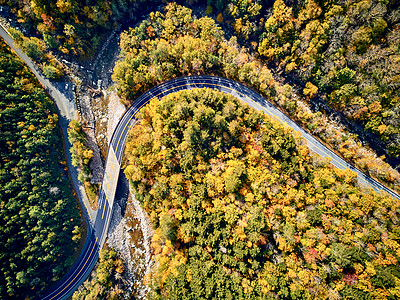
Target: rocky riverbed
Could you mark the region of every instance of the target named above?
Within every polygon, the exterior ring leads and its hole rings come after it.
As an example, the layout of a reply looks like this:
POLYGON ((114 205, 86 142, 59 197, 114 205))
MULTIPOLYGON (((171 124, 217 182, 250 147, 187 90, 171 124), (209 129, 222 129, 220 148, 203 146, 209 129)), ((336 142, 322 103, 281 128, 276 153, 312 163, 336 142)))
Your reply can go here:
MULTIPOLYGON (((101 183, 104 170, 103 165, 109 141, 116 126, 125 109, 112 87, 113 83, 111 79, 112 70, 119 54, 119 37, 121 26, 118 26, 108 37, 104 37, 103 45, 92 59, 87 61, 76 61, 71 57, 56 58, 59 62, 63 64, 68 75, 66 79, 53 83, 57 88, 71 103, 75 103, 79 114, 80 121, 88 137, 88 144, 95 154, 90 166, 93 172, 92 183, 101 183)), ((152 235, 152 227, 146 214, 141 208, 137 200, 130 194, 128 182, 123 175, 122 170, 118 186, 114 210, 107 241, 108 245, 118 252, 118 256, 124 261, 125 269, 122 277, 125 284, 125 299, 145 299, 148 289, 143 280, 150 271, 153 263, 150 247, 150 243, 152 235)), ((11 26, 20 29, 29 36, 28 32, 21 28, 13 15, 0 6, 0 22, 7 27, 11 26)))
POLYGON ((128 182, 122 173, 120 179, 118 183, 116 199, 114 206, 113 214, 108 235, 107 244, 117 252, 119 256, 124 262, 125 270, 123 274, 123 279, 125 287, 125 293, 124 297, 127 299, 145 299, 149 288, 144 284, 144 279, 149 272, 154 262, 151 253, 150 246, 151 238, 153 233, 149 218, 140 206, 139 202, 135 198, 130 192, 128 182))

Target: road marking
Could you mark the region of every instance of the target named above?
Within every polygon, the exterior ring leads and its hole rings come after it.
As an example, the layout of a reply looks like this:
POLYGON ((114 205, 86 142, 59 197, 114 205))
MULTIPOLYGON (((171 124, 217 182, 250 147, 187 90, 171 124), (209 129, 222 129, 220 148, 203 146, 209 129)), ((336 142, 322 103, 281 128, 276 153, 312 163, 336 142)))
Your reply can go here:
MULTIPOLYGON (((262 105, 258 103, 254 100, 248 96, 232 88, 223 86, 216 84, 209 84, 212 85, 223 87, 229 89, 238 93, 244 97, 249 99, 251 101, 256 105, 258 105, 266 111, 273 117, 277 119, 283 124, 287 126, 288 126, 294 130, 291 126, 287 124, 287 122, 282 120, 279 116, 271 112, 269 109, 262 105)), ((327 156, 332 158, 333 160, 334 161, 340 165, 345 168, 349 168, 348 167, 344 165, 339 161, 329 155, 326 151, 321 149, 317 144, 313 143, 311 144, 316 147, 319 150, 327 155, 327 156)), ((277 110, 280 112, 278 109, 277 110)))
MULTIPOLYGON (((132 115, 128 120, 125 125, 125 126, 121 132, 115 149, 117 152, 119 144, 123 134, 126 128, 131 121, 132 119, 142 107, 154 98, 155 97, 151 98, 147 101, 142 104, 132 115)), ((107 201, 107 196, 110 186, 111 180, 109 180, 107 188, 107 192, 105 194, 105 198, 103 210, 102 215, 102 220, 104 217, 105 209, 107 201)), ((116 151, 115 154, 113 158, 111 170, 109 178, 111 179, 112 176, 114 163, 117 155, 116 151)), ((112 147, 112 145, 110 142, 110 147, 112 147)), ((157 96, 158 97, 159 93, 157 96)))
MULTIPOLYGON (((165 90, 161 90, 157 95, 152 97, 147 100, 136 109, 130 117, 128 117, 128 120, 120 134, 116 147, 116 151, 117 151, 122 137, 128 125, 131 121, 137 114, 142 107, 148 104, 152 99, 157 98, 162 94, 166 94, 165 96, 169 95, 168 91, 175 89, 186 86, 190 88, 187 89, 192 89, 201 88, 197 86, 216 86, 233 91, 241 95, 242 97, 247 98, 259 106, 266 111, 273 117, 280 121, 282 123, 292 128, 291 126, 290 126, 278 116, 272 113, 265 107, 258 103, 254 100, 248 96, 240 92, 233 88, 213 83, 206 83, 202 82, 198 83, 192 83, 186 82, 185 84, 174 86, 170 88, 165 90)), ((54 299, 56 297, 66 289, 80 274, 87 263, 92 254, 98 239, 96 236, 96 240, 92 249, 90 253, 83 266, 75 277, 69 282, 67 286, 62 289, 57 295, 53 296, 50 300, 54 299)), ((107 201, 107 196, 110 186, 110 182, 109 180, 105 195, 105 199, 103 211, 102 215, 102 219, 104 218, 105 208, 107 201)), ((330 157, 336 162, 346 168, 348 168, 341 163, 333 158, 326 152, 316 145, 312 144, 315 147, 330 157)), ((110 179, 112 176, 114 163, 118 153, 114 153, 114 154, 110 175, 110 179)), ((362 177, 356 172, 358 176, 358 178, 364 181, 371 186, 372 186, 369 182, 362 177)), ((103 227, 102 235, 103 234, 106 227, 103 227)), ((312 138, 313 138, 313 135, 306 133, 312 138)), ((334 152, 329 149, 327 149, 331 152, 336 155, 334 152)), ((360 170, 359 173, 363 174, 360 170)), ((106 215, 110 218, 109 214, 106 215)), ((224 92, 222 89, 220 92, 224 92)), ((121 156, 122 159, 123 152, 121 156)), ((112 147, 112 144, 109 145, 112 147)), ((181 90, 177 90, 177 92, 181 90)))
POLYGON ((49 299, 51 300, 58 296, 61 293, 73 282, 82 271, 86 264, 87 264, 88 260, 90 257, 94 249, 97 242, 97 238, 98 240, 97 236, 96 239, 92 249, 88 257, 85 262, 85 263, 78 273, 73 279, 69 281, 68 285, 66 286, 59 292, 51 298, 49 299))
MULTIPOLYGON (((119 143, 126 128, 131 121, 142 107, 150 102, 152 99, 157 98, 162 94, 166 94, 165 96, 169 95, 169 91, 174 89, 178 89, 182 87, 190 87, 187 89, 192 89, 201 88, 197 86, 216 86, 222 88, 220 91, 223 92, 223 88, 237 93, 242 97, 248 99, 257 106, 257 105, 270 114, 274 118, 281 122, 283 124, 295 130, 292 126, 288 125, 288 123, 280 118, 280 116, 273 113, 266 107, 260 104, 251 98, 247 95, 233 88, 215 83, 211 83, 199 82, 194 83, 185 81, 185 83, 170 88, 165 90, 161 90, 160 92, 143 103, 130 117, 122 131, 121 131, 119 139, 116 146, 116 150, 118 150, 119 143)), ((334 157, 327 151, 320 148, 319 142, 317 139, 316 142, 310 141, 310 144, 326 155, 331 158, 331 165, 332 161, 346 169, 350 168, 339 161, 339 160, 334 157)), ((106 204, 108 191, 110 186, 110 181, 109 181, 105 197, 105 201, 103 209, 102 218, 103 220, 106 204)), ((356 172, 358 178, 359 178, 367 183, 370 183, 367 181, 356 172)), ((114 159, 113 157, 113 162, 110 177, 110 179, 113 171, 114 159)), ((309 134, 302 129, 306 134, 315 139, 311 134, 309 134)), ((334 156, 338 155, 328 148, 327 149, 331 151, 334 156)), ((307 141, 306 137, 302 134, 306 141, 307 141)), ((148 91, 152 96, 152 92, 148 91)), ((280 112, 276 107, 275 109, 280 112)), ((121 156, 122 159, 123 152, 121 156)), ((249 87, 244 86, 245 88, 249 87)), ((177 90, 176 92, 181 91, 177 90)))
MULTIPOLYGON (((332 158, 333 161, 345 168, 350 168, 344 165, 338 160, 331 156, 330 156, 328 152, 322 149, 316 144, 312 144, 312 145, 325 154, 329 157, 332 158)), ((338 155, 336 153, 332 152, 334 155, 338 155)), ((328 147, 327 149, 329 149, 328 147)))
MULTIPOLYGON (((233 91, 237 93, 243 97, 248 99, 254 104, 259 106, 267 112, 274 118, 281 122, 283 124, 293 129, 287 122, 282 120, 279 116, 273 113, 266 107, 260 104, 251 98, 247 95, 233 88, 214 83, 207 83, 201 82, 191 83, 187 82, 184 84, 178 85, 162 91, 142 104, 135 112, 130 118, 128 122, 130 122, 137 112, 139 110, 146 104, 154 98, 158 97, 162 94, 164 94, 173 89, 178 89, 178 88, 187 86, 191 89, 200 88, 196 85, 209 86, 215 86, 233 91)), ((326 155, 331 158, 331 165, 332 161, 346 169, 351 169, 342 163, 334 157, 330 156, 332 154, 325 150, 320 148, 319 142, 317 139, 316 142, 310 141, 310 144, 326 155)), ((358 174, 356 170, 357 177, 368 184, 370 183, 358 174)), ((326 149, 330 150, 336 157, 338 155, 328 148, 326 149)), ((307 133, 310 137, 316 139, 312 135, 307 133)), ((124 132, 126 127, 125 127, 122 132, 124 132)), ((306 141, 308 140, 303 135, 306 141)), ((280 112, 276 107, 276 109, 280 112)), ((223 92, 222 90, 219 91, 223 92)))

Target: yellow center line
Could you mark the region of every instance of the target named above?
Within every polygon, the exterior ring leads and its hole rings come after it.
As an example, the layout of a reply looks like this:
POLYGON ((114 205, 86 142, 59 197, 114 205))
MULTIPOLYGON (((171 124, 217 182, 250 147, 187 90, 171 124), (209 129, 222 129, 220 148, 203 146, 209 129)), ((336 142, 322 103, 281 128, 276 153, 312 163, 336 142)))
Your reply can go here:
MULTIPOLYGON (((105 198, 103 210, 102 215, 102 220, 104 217, 105 209, 107 201, 107 195, 110 187, 111 179, 113 171, 114 161, 115 163, 116 153, 113 158, 111 169, 111 172, 109 177, 110 179, 108 183, 107 190, 105 194, 105 198)), ((134 112, 127 122, 121 133, 117 143, 116 149, 117 151, 123 133, 128 125, 132 119, 136 114, 147 102, 145 102, 134 112)), ((111 143, 110 146, 111 147, 112 147, 111 143)), ((159 94, 156 96, 157 97, 159 94)))
MULTIPOLYGON (((147 104, 150 100, 154 98, 159 97, 159 95, 167 92, 173 89, 176 89, 182 87, 190 85, 186 83, 187 84, 183 84, 176 86, 172 87, 166 90, 164 90, 158 93, 158 94, 151 98, 140 106, 129 119, 121 133, 121 134, 117 143, 116 149, 117 151, 123 133, 128 125, 132 119, 143 106, 147 104)), ((225 86, 213 83, 194 83, 194 85, 201 85, 216 86, 224 88, 235 92, 239 94, 243 97, 248 99, 254 103, 259 104, 253 100, 253 99, 246 95, 230 87, 225 86)), ((267 107, 261 106, 266 111, 275 118, 279 120, 282 124, 286 124, 288 126, 287 122, 283 121, 280 117, 271 112, 267 107)), ((102 220, 104 217, 105 210, 106 204, 108 191, 110 186, 110 180, 107 187, 107 191, 105 195, 105 199, 102 216, 102 220)), ((348 168, 340 162, 335 159, 331 157, 335 162, 339 164, 345 168, 348 168)), ((111 170, 110 177, 110 179, 113 172, 113 169, 115 158, 114 156, 111 170)), ((322 152, 327 153, 324 151, 316 145, 314 143, 314 146, 322 152)))
MULTIPOLYGON (((169 91, 183 86, 187 86, 187 83, 182 85, 176 86, 164 91, 160 92, 155 96, 151 98, 140 106, 132 115, 129 119, 121 133, 117 143, 116 150, 118 147, 122 137, 122 134, 132 119, 135 117, 139 110, 151 100, 157 97, 161 94, 169 91)), ((55 298, 67 288, 71 285, 71 284, 79 275, 83 270, 92 254, 97 242, 98 238, 97 237, 91 251, 83 266, 74 278, 59 292, 50 299, 51 300, 55 298)), ((232 88, 211 83, 194 83, 197 85, 212 85, 222 87, 236 92, 245 97, 249 99, 254 103, 258 103, 251 98, 232 88)), ((110 185, 110 180, 107 188, 107 192, 105 195, 105 200, 102 218, 104 217, 104 213, 107 199, 107 195, 110 185)), ((262 106, 262 107, 281 122, 287 125, 287 123, 283 121, 277 116, 273 114, 266 108, 262 106)), ((113 171, 113 167, 115 160, 116 156, 114 155, 111 170, 110 179, 113 171)), ((368 183, 363 177, 357 176, 361 179, 368 183)), ((318 146, 315 147, 322 151, 318 146)), ((339 161, 338 163, 344 166, 339 161)))
MULTIPOLYGON (((332 158, 332 160, 339 164, 345 168, 349 168, 348 167, 344 165, 339 161, 332 157, 328 155, 328 156, 332 158)), ((327 153, 317 145, 315 145, 314 143, 314 146, 322 152, 327 153)))
POLYGON ((96 240, 90 253, 88 258, 86 259, 85 263, 76 276, 69 282, 67 286, 66 286, 59 292, 51 298, 49 299, 51 300, 58 296, 61 293, 73 282, 82 271, 87 263, 89 258, 90 258, 91 255, 97 242, 97 238, 96 236, 96 240))
MULTIPOLYGON (((288 125, 286 126, 290 126, 278 116, 273 113, 267 108, 263 106, 260 106, 264 109, 271 115, 276 118, 282 123, 288 125)), ((251 98, 244 94, 240 92, 229 87, 225 87, 225 88, 235 91, 244 97, 248 98, 250 100, 255 104, 259 104, 251 98)), ((339 161, 331 157, 333 160, 334 161, 339 164, 345 168, 348 168, 339 161)), ((317 149, 324 153, 326 153, 325 151, 321 149, 318 145, 314 144, 313 144, 317 149)), ((209 84, 212 85, 220 86, 221 85, 213 84, 209 84)), ((329 157, 329 153, 327 153, 328 155, 329 157)), ((222 87, 224 87, 223 85, 222 87)))
MULTIPOLYGON (((151 98, 140 106, 132 115, 127 122, 125 126, 122 131, 117 143, 116 150, 117 150, 122 137, 122 135, 128 125, 132 119, 136 115, 138 111, 152 99, 157 97, 158 98, 160 94, 166 93, 167 92, 173 89, 176 89, 181 87, 188 86, 187 82, 186 84, 182 84, 177 86, 172 87, 166 90, 163 90, 153 97, 151 98)), ((104 217, 105 209, 108 198, 107 196, 110 187, 111 179, 113 171, 113 167, 115 162, 115 155, 113 158, 110 175, 109 177, 110 179, 108 183, 107 188, 105 195, 105 199, 103 209, 102 216, 102 220, 104 217)), ((218 86, 224 88, 229 89, 238 93, 244 97, 245 97, 256 103, 256 102, 246 95, 232 88, 224 86, 218 84, 208 83, 195 83, 195 85, 211 85, 218 86)), ((286 124, 287 123, 283 121, 277 116, 276 116, 282 123, 286 124)), ((271 115, 275 115, 270 112, 270 111, 266 109, 271 115)))
MULTIPOLYGON (((159 96, 159 95, 172 89, 177 88, 184 86, 186 86, 186 84, 184 85, 180 85, 158 93, 157 95, 151 98, 146 102, 141 105, 132 115, 127 122, 125 126, 122 131, 117 143, 116 149, 117 151, 123 133, 128 125, 132 119, 136 115, 138 111, 152 99, 159 96)), ((102 220, 104 217, 105 209, 107 201, 107 196, 110 186, 110 182, 112 181, 110 180, 109 180, 105 197, 104 205, 102 215, 102 220)), ((115 160, 115 156, 114 155, 113 159, 110 176, 109 177, 111 178, 113 172, 113 168, 115 160)))

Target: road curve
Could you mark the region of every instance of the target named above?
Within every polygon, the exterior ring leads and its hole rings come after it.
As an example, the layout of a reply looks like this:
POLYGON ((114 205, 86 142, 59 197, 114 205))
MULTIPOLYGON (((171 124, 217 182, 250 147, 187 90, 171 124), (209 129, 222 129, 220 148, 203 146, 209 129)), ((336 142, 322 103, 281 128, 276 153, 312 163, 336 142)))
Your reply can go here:
MULTIPOLYGON (((94 212, 87 206, 91 229, 83 249, 78 259, 70 270, 56 285, 52 287, 42 299, 46 300, 67 299, 89 275, 98 258, 100 250, 103 246, 106 238, 112 214, 113 205, 126 138, 130 129, 135 123, 135 117, 140 109, 155 97, 161 98, 167 95, 181 90, 207 87, 232 95, 256 109, 263 111, 268 115, 299 132, 306 141, 309 148, 323 157, 329 157, 333 166, 343 169, 348 168, 357 173, 360 184, 369 187, 377 191, 384 191, 400 201, 400 196, 349 164, 303 129, 264 98, 251 89, 237 82, 223 78, 211 76, 191 76, 171 80, 151 89, 138 98, 124 114, 119 121, 110 142, 103 182, 99 193, 99 208, 94 217, 94 212)), ((0 35, 25 62, 39 80, 47 89, 59 109, 61 123, 65 137, 68 121, 72 119, 75 111, 74 105, 52 85, 48 79, 44 78, 33 62, 19 49, 15 47, 6 29, 0 24, 0 35)), ((80 200, 86 205, 87 200, 82 188, 77 181, 77 173, 70 163, 70 154, 67 150, 67 158, 74 183, 81 192, 80 200)), ((66 139, 67 149, 69 144, 66 139)))
POLYGON ((112 213, 115 192, 126 139, 129 131, 135 123, 137 112, 152 99, 156 97, 161 98, 167 95, 181 90, 207 87, 232 95, 256 109, 261 111, 301 133, 311 150, 324 157, 330 157, 332 165, 342 169, 349 168, 357 173, 359 182, 363 185, 368 186, 377 191, 384 191, 400 201, 400 196, 385 187, 349 164, 300 127, 259 94, 247 87, 237 82, 228 79, 211 76, 195 76, 191 77, 184 77, 172 80, 153 88, 140 96, 124 114, 121 118, 114 132, 110 142, 105 174, 99 197, 99 207, 94 224, 94 229, 87 245, 70 273, 61 280, 58 286, 52 289, 44 299, 65 299, 73 293, 89 274, 98 258, 98 253, 105 241, 112 213))

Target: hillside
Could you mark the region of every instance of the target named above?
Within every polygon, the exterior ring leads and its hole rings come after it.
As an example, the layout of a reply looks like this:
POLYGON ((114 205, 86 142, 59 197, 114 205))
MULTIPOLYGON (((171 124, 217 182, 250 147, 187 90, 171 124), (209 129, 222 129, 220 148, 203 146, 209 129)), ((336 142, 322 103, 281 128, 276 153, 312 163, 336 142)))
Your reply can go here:
POLYGON ((274 1, 272 12, 265 23, 265 30, 260 36, 259 53, 283 74, 288 75, 298 80, 303 88, 303 95, 310 98, 320 98, 330 106, 343 114, 352 122, 360 122, 365 130, 372 132, 378 136, 385 146, 390 156, 400 156, 400 47, 400 9, 397 1, 364 0, 360 1, 300 1, 294 5, 289 5, 283 0, 274 1))
POLYGON ((151 276, 152 291, 149 299, 209 299, 213 298, 232 299, 277 298, 303 299, 310 298, 392 299, 400 296, 398 290, 400 275, 398 263, 400 247, 399 241, 399 203, 392 198, 360 190, 351 171, 335 169, 326 161, 310 153, 302 141, 297 139, 291 130, 242 104, 233 97, 206 88, 172 94, 160 100, 154 100, 140 111, 141 122, 133 128, 126 149, 125 173, 155 228, 152 245, 158 266, 151 276))
MULTIPOLYGON (((167 8, 165 15, 161 10, 151 14, 150 20, 141 23, 136 30, 137 41, 162 39, 153 52, 154 43, 140 45, 148 51, 153 51, 148 60, 140 52, 134 63, 134 69, 142 65, 141 74, 149 63, 154 65, 148 74, 139 80, 134 76, 118 80, 122 70, 117 68, 115 78, 122 95, 131 99, 135 94, 128 93, 130 89, 140 90, 168 78, 187 73, 213 73, 239 79, 263 90, 271 87, 270 74, 265 74, 267 87, 255 70, 260 67, 247 54, 257 55, 264 66, 268 65, 280 79, 299 87, 301 96, 317 106, 327 105, 341 116, 359 133, 370 132, 369 141, 380 140, 380 145, 370 145, 380 152, 393 157, 398 157, 400 152, 399 97, 399 35, 400 13, 397 1, 362 0, 340 1, 294 1, 229 0, 207 1, 207 9, 204 13, 215 18, 193 18, 190 9, 180 7, 175 14, 172 4, 156 0, 145 2, 141 0, 117 1, 102 0, 6 1, 2 0, 0 4, 6 4, 25 28, 42 39, 33 38, 20 40, 21 47, 34 58, 51 52, 75 59, 90 58, 102 45, 107 34, 127 22, 140 19, 139 14, 165 3, 167 8), (178 53, 168 45, 171 39, 178 43, 173 48, 185 54, 192 47, 203 50, 199 53, 193 53, 177 61, 171 61, 178 53), (223 41, 224 32, 213 29, 215 21, 228 31, 229 36, 237 36, 227 45, 223 41), (193 35, 196 39, 185 39, 185 45, 180 44, 184 36, 193 35), (182 69, 176 70, 175 63, 181 63, 182 69), (123 81, 128 81, 132 88, 126 88, 123 81), (246 45, 246 51, 238 50, 246 45), (253 64, 243 68, 249 61, 253 64)), ((62 73, 61 67, 51 54, 42 68, 50 78, 58 78, 62 73)), ((190 0, 181 3, 193 8, 206 2, 190 0)), ((123 56, 126 49, 124 40, 122 44, 123 56)))
POLYGON ((18 17, 18 22, 24 25, 27 29, 39 34, 45 43, 49 50, 63 53, 78 57, 93 53, 100 44, 102 36, 108 31, 117 26, 116 21, 126 16, 129 7, 135 6, 136 0, 122 1, 92 0, 88 1, 76 0, 61 0, 43 1, 39 0, 25 1, 20 0, 14 1, 6 1, 2 0, 0 4, 6 3, 11 10, 18 17))
MULTIPOLYGON (((58 297, 75 290, 74 299, 145 299, 230 299, 400 299, 400 254, 399 203, 384 195, 379 195, 359 187, 354 172, 335 169, 325 160, 311 153, 296 133, 242 104, 236 98, 206 89, 180 92, 152 102, 144 108, 126 146, 123 168, 136 197, 128 196, 129 185, 124 178, 126 191, 98 198, 103 162, 106 168, 117 167, 123 147, 107 153, 110 140, 118 135, 117 144, 124 140, 126 130, 112 132, 119 120, 128 129, 119 100, 131 114, 138 109, 150 89, 171 79, 194 75, 213 75, 237 81, 258 93, 288 117, 321 142, 318 147, 331 151, 365 174, 364 183, 373 178, 400 195, 400 6, 396 0, 272 0, 180 0, 0 0, 0 22, 7 30, 0 33, 30 57, 51 84, 46 84, 47 94, 26 67, 0 42, 0 239, 0 298, 27 299, 40 295, 64 274, 77 258, 74 273, 88 275, 99 255, 100 263, 82 285, 79 276, 58 283, 58 297), (80 121, 72 121, 68 130, 73 165, 79 168, 75 176, 86 187, 89 228, 93 228, 84 247, 81 218, 68 175, 55 108, 47 95, 62 95, 62 101, 80 121), (123 233, 117 239, 121 246, 99 251, 96 241, 111 240, 114 222, 123 233), (151 219, 155 232, 150 250, 148 241, 152 232, 138 200, 151 219), (100 219, 93 210, 98 204, 104 208, 100 219), (82 248, 80 261, 76 253, 80 240, 82 248), (140 214, 141 229, 133 215, 140 214), (135 200, 135 213, 128 210, 135 200), (156 261, 154 268, 150 258, 153 253, 156 261)), ((108 194, 117 183, 118 171, 103 172, 108 194)))
POLYGON ((66 170, 58 118, 54 105, 31 72, 1 39, 0 41, 0 175, 0 241, 0 299, 23 299, 37 295, 50 286, 64 274, 71 265, 81 237, 81 220, 77 203, 73 196, 66 170))
POLYGON ((137 97, 148 89, 169 79, 181 76, 204 74, 212 74, 232 79, 243 83, 254 89, 287 113, 290 117, 334 149, 350 162, 367 174, 394 189, 400 189, 400 174, 392 169, 384 161, 368 148, 363 146, 356 136, 334 121, 322 111, 313 111, 309 102, 311 97, 318 92, 318 87, 309 88, 310 93, 304 97, 291 86, 283 83, 275 74, 276 70, 270 69, 261 59, 239 44, 235 36, 226 41, 225 34, 216 21, 208 17, 196 18, 190 9, 170 2, 164 9, 164 13, 159 11, 150 14, 148 18, 135 27, 122 33, 120 42, 121 50, 121 59, 116 63, 112 77, 115 82, 116 88, 125 105, 129 105, 137 97))

